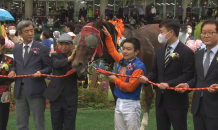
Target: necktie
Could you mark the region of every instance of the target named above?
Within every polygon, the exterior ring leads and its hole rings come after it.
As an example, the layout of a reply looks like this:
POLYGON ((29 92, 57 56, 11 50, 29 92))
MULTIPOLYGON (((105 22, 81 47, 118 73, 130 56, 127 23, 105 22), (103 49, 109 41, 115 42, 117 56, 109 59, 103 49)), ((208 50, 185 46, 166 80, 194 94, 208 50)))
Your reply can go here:
POLYGON ((169 46, 168 45, 167 50, 164 61, 165 68, 170 57, 170 49, 173 47, 169 46))
MULTIPOLYGON (((211 50, 207 50, 207 54, 206 59, 205 59, 203 68, 204 70, 204 77, 205 77, 209 68, 210 62, 210 54, 212 51, 211 50)), ((203 95, 203 91, 201 91, 201 98, 203 95)))
POLYGON ((204 70, 204 75, 205 77, 209 68, 210 62, 210 54, 212 51, 211 50, 207 50, 207 54, 206 58, 204 62, 204 68, 203 66, 204 70))
POLYGON ((29 52, 28 54, 28 47, 30 46, 26 45, 23 47, 25 48, 24 57, 24 66, 26 64, 28 56, 29 52))

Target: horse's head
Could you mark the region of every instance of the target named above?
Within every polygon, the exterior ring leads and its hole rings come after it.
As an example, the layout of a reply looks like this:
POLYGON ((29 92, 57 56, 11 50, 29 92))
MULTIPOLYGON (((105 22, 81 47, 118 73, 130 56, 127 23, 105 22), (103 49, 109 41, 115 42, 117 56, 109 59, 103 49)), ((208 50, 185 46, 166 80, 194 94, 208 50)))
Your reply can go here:
MULTIPOLYGON (((82 73, 86 70, 88 63, 88 62, 92 61, 91 62, 95 59, 97 59, 102 56, 103 57, 107 59, 107 61, 112 62, 113 62, 113 60, 111 56, 108 53, 104 43, 105 41, 105 36, 101 29, 102 29, 102 25, 103 25, 107 28, 110 33, 115 33, 115 30, 113 25, 107 22, 101 22, 103 21, 101 17, 97 22, 93 23, 89 23, 84 26, 81 32, 77 35, 76 36, 74 40, 74 44, 78 46, 77 49, 77 53, 72 64, 72 65, 75 70, 76 71, 82 73)), ((112 36, 114 41, 115 41, 114 36, 112 36)))

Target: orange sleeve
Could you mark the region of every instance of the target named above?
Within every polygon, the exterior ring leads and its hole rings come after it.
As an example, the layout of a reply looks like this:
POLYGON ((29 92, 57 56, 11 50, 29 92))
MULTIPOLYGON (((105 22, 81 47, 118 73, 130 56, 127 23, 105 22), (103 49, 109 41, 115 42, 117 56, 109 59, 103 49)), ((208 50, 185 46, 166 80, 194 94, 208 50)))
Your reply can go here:
POLYGON ((7 37, 6 31, 5 30, 4 25, 2 25, 2 36, 7 37))
POLYGON ((109 53, 116 62, 119 63, 119 62, 123 57, 123 55, 118 53, 116 49, 112 40, 112 39, 111 35, 107 36, 106 35, 105 43, 106 41, 106 46, 109 53))
MULTIPOLYGON (((129 82, 127 82, 123 81, 118 78, 115 78, 114 81, 115 85, 120 89, 125 92, 131 92, 135 91, 135 89, 139 86, 140 82, 138 78, 129 78, 129 82)), ((139 69, 135 70, 132 74, 132 76, 137 76, 144 75, 144 74, 143 70, 139 69)))

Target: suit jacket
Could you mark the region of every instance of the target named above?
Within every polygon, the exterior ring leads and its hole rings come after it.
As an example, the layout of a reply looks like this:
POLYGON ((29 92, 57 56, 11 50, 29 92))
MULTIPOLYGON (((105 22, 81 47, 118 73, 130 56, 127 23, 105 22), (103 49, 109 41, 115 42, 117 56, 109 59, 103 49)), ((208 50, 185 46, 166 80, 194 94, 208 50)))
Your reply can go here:
MULTIPOLYGON (((51 100, 49 101, 54 101, 60 96, 61 92, 64 92, 65 98, 69 106, 70 104, 71 106, 77 104, 78 94, 77 81, 78 77, 76 72, 66 77, 58 78, 52 78, 50 83, 49 83, 48 87, 45 92, 44 95, 45 98, 51 100)), ((71 65, 72 64, 68 62, 68 58, 65 54, 61 53, 54 53, 51 55, 53 71, 53 75, 65 75, 68 71, 72 69, 71 65)))
MULTIPOLYGON (((46 46, 38 42, 34 41, 33 42, 31 48, 31 49, 35 47, 40 49, 38 53, 40 54, 34 54, 32 50, 29 51, 28 59, 26 64, 24 64, 23 57, 23 44, 18 44, 20 45, 15 46, 13 50, 14 62, 12 66, 11 71, 15 71, 16 75, 22 75, 33 74, 39 71, 43 74, 49 74, 52 72, 51 59, 50 59, 48 50, 46 46)), ((33 78, 35 77, 26 77, 22 78, 16 78, 15 81, 15 85, 14 90, 15 98, 18 98, 21 85, 22 81, 24 84, 24 90, 26 95, 31 98, 42 97, 46 87, 45 77, 33 78)))
MULTIPOLYGON (((197 87, 196 88, 210 87, 212 84, 217 83, 218 83, 218 62, 216 57, 218 57, 218 53, 216 53, 213 60, 212 61, 207 73, 205 77, 204 76, 203 61, 204 49, 202 49, 195 54, 195 67, 196 73, 194 78, 188 82, 189 87, 193 88, 197 87)), ((202 100, 204 105, 203 106, 204 111, 207 117, 212 118, 218 118, 218 93, 210 93, 208 90, 204 90, 203 92, 203 96, 202 100)), ((191 111, 193 115, 196 115, 199 108, 200 101, 201 95, 201 91, 194 91, 194 92, 191 111)))
MULTIPOLYGON (((155 82, 162 83, 160 82, 168 83, 170 87, 174 87, 178 85, 179 83, 183 83, 188 81, 193 78, 194 74, 194 54, 192 50, 182 43, 180 41, 174 51, 174 54, 176 51, 179 55, 179 59, 172 59, 172 57, 168 60, 167 65, 168 66, 164 67, 164 61, 166 49, 167 45, 160 47, 156 52, 154 59, 152 68, 150 72, 147 76, 147 77, 150 81, 155 82)), ((157 87, 154 87, 156 91, 156 106, 160 106, 159 105, 163 94, 164 100, 164 106, 165 106, 172 109, 181 109, 188 108, 189 104, 188 103, 188 93, 179 93, 173 90, 162 90, 157 87)))

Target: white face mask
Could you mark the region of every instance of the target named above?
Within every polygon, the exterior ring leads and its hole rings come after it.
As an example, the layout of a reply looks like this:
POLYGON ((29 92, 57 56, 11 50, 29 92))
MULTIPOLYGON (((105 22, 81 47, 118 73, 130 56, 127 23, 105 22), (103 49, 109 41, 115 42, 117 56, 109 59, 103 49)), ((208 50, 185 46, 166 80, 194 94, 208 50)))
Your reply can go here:
POLYGON ((40 35, 40 39, 43 40, 42 35, 40 35))
POLYGON ((169 32, 166 34, 161 34, 161 32, 158 36, 158 40, 160 44, 166 44, 167 42, 171 37, 170 37, 167 39, 165 38, 166 36, 169 32))
POLYGON ((187 32, 190 34, 192 33, 192 29, 190 28, 189 27, 187 32))
POLYGON ((15 35, 16 31, 17 30, 15 30, 11 29, 13 30, 9 30, 9 34, 11 35, 15 35))

